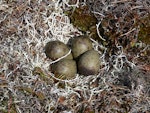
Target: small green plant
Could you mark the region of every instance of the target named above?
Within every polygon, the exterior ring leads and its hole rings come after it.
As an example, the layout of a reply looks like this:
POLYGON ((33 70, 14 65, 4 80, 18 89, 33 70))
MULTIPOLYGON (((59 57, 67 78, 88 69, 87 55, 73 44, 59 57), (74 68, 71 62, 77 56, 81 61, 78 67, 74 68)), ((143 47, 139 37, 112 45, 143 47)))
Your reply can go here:
POLYGON ((141 18, 140 21, 141 21, 140 24, 140 29, 138 35, 138 39, 143 42, 143 43, 148 44, 150 45, 150 14, 144 18, 141 18))

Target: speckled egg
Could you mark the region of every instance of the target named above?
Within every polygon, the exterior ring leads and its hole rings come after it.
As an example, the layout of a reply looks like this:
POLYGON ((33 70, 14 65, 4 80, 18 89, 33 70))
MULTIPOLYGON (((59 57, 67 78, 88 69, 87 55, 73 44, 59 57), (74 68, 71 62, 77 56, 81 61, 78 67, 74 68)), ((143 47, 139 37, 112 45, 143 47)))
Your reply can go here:
MULTIPOLYGON (((69 48, 67 47, 68 46, 63 43, 63 42, 56 40, 58 41, 51 41, 46 44, 45 49, 45 53, 47 57, 53 60, 55 60, 59 58, 60 58, 65 55, 69 52, 69 48)), ((66 59, 72 59, 73 58, 71 53, 66 57, 64 58, 66 59)))
POLYGON ((98 74, 100 67, 100 61, 99 57, 100 57, 97 51, 93 50, 90 50, 86 52, 82 55, 81 56, 79 59, 78 64, 78 73, 84 75, 93 75, 98 74))
POLYGON ((92 43, 90 39, 86 36, 77 36, 79 37, 75 37, 72 41, 72 45, 71 49, 72 47, 72 52, 73 56, 75 59, 85 52, 92 49, 92 43))
POLYGON ((68 59, 64 59, 60 60, 60 61, 56 63, 51 65, 51 69, 52 73, 54 73, 56 78, 63 79, 73 79, 74 78, 76 73, 77 73, 77 69, 76 62, 74 60, 68 59))

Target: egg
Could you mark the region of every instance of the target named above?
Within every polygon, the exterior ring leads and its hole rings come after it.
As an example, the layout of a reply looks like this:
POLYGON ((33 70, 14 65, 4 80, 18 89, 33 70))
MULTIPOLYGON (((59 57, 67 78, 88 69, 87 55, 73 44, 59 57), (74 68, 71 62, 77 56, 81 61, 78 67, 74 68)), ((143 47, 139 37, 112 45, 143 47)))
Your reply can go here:
POLYGON ((74 78, 76 73, 77 73, 77 69, 76 62, 74 60, 68 59, 63 59, 59 61, 58 62, 53 64, 50 66, 51 68, 52 73, 54 73, 56 78, 63 79, 73 79, 74 78))
POLYGON ((90 51, 87 51, 82 55, 81 56, 79 59, 77 66, 78 64, 78 73, 84 75, 93 75, 98 74, 100 67, 100 61, 99 57, 100 57, 97 51, 93 50, 88 50, 90 51))
MULTIPOLYGON (((59 58, 60 58, 68 53, 70 49, 68 48, 69 47, 62 42, 57 40, 55 41, 51 41, 46 44, 45 49, 45 53, 47 57, 53 60, 55 60, 59 58)), ((64 58, 66 59, 72 59, 73 57, 71 52, 67 57, 64 58)))
POLYGON ((92 43, 90 39, 86 36, 84 35, 85 36, 81 36, 75 37, 72 41, 72 46, 71 46, 73 57, 76 59, 77 58, 82 54, 87 51, 92 49, 93 47, 92 48, 92 43))

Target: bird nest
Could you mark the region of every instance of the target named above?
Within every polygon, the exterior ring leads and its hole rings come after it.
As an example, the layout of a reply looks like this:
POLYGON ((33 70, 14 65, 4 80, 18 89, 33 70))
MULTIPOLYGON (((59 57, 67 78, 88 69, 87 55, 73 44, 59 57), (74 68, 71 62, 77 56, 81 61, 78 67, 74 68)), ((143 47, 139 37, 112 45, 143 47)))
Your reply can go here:
POLYGON ((146 113, 150 112, 150 60, 149 56, 150 50, 148 35, 149 36, 148 30, 149 26, 149 8, 150 2, 147 0, 72 0, 29 0, 25 1, 19 0, 1 0, 0 3, 0 78, 0 112, 5 113, 78 113, 76 112, 85 113, 126 113, 124 112, 133 113, 146 113), (89 35, 91 40, 92 40, 94 49, 100 53, 101 65, 99 73, 96 75, 84 76, 77 73, 75 78, 71 80, 63 80, 56 78, 54 74, 49 71, 49 65, 55 62, 47 58, 44 52, 44 48, 47 42, 55 40, 59 40, 66 44, 69 40, 75 36, 83 35, 82 34, 89 35), (73 15, 78 9, 80 16, 79 20, 77 15, 73 18, 81 21, 85 18, 82 14, 88 16, 89 13, 96 18, 91 26, 86 23, 87 26, 80 26, 80 24, 74 24, 71 17, 67 12, 71 13, 73 15), (86 6, 87 8, 86 14, 84 11, 80 13, 80 9, 86 6))

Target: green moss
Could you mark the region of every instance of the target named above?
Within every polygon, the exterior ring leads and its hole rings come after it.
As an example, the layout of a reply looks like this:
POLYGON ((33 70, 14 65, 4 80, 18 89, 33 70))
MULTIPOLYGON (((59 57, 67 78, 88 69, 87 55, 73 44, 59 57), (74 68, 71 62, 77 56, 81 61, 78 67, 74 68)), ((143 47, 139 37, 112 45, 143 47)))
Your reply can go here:
POLYGON ((44 100, 45 98, 45 96, 43 92, 39 91, 34 91, 34 89, 27 86, 20 86, 15 88, 19 89, 18 90, 22 91, 27 94, 30 95, 36 96, 39 100, 44 100))
POLYGON ((15 105, 10 106, 10 109, 8 111, 8 113, 10 112, 11 113, 17 113, 17 111, 15 107, 15 105))
POLYGON ((3 98, 2 101, 0 103, 1 108, 0 109, 0 113, 17 113, 14 101, 14 98, 11 94, 9 98, 5 97, 4 96, 4 100, 3 98))
POLYGON ((96 19, 94 15, 90 12, 87 6, 81 6, 83 7, 76 8, 71 17, 71 21, 73 24, 75 26, 80 30, 84 32, 88 31, 91 26, 96 25, 97 20, 96 19))
POLYGON ((35 75, 39 75, 39 78, 47 83, 51 83, 52 82, 52 78, 49 78, 51 77, 44 73, 44 71, 39 67, 35 67, 33 71, 32 70, 34 76, 35 75))
POLYGON ((20 91, 22 91, 27 94, 34 94, 34 92, 33 88, 32 88, 25 86, 17 86, 19 87, 15 87, 20 91))
POLYGON ((89 31, 89 30, 91 26, 95 26, 97 22, 97 20, 94 15, 95 14, 93 14, 89 11, 88 6, 80 6, 81 7, 74 9, 76 10, 72 11, 69 12, 73 12, 68 15, 70 17, 71 21, 72 24, 73 22, 73 25, 83 32, 89 31))
MULTIPOLYGON (((102 41, 99 36, 98 37, 96 25, 98 21, 92 12, 90 11, 88 6, 80 6, 74 10, 72 9, 69 11, 64 12, 67 14, 70 19, 72 24, 79 30, 84 34, 86 34, 90 37, 88 38, 92 38, 97 41, 102 41)), ((100 34, 103 34, 103 30, 101 26, 100 27, 100 34)))
POLYGON ((140 28, 139 32, 138 37, 139 40, 146 44, 150 44, 150 15, 146 16, 148 17, 142 19, 141 21, 140 28))

